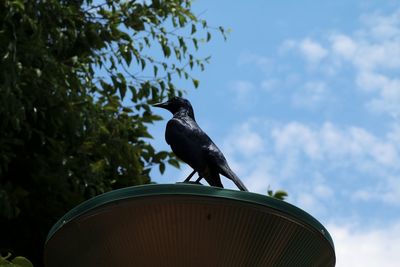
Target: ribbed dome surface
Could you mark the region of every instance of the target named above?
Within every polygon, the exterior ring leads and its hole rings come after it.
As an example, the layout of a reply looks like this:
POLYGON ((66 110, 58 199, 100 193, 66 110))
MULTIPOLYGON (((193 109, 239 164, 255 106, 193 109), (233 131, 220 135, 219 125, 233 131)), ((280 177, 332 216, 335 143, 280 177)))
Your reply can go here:
POLYGON ((287 203, 256 194, 195 185, 148 185, 117 190, 89 200, 68 213, 50 231, 45 249, 46 267, 82 266, 268 266, 335 266, 335 257, 332 240, 323 226, 305 212, 287 203))

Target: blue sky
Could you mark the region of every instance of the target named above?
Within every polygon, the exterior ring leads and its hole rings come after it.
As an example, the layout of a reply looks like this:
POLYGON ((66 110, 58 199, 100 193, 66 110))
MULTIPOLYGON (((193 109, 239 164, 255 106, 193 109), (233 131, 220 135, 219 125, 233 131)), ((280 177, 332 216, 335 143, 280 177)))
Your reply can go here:
MULTIPOLYGON (((233 29, 226 42, 215 32, 211 43, 204 46, 199 53, 212 56, 211 62, 203 73, 196 73, 201 85, 197 91, 188 83, 181 83, 188 88, 186 96, 193 104, 197 121, 223 151, 232 168, 252 191, 265 194, 269 185, 274 189, 285 189, 289 194, 287 201, 307 211, 323 223, 333 236, 337 254, 337 266, 397 266, 400 261, 400 34, 400 3, 396 1, 343 0, 333 1, 219 1, 203 0, 194 2, 193 9, 212 25, 233 29)), ((170 167, 164 175, 153 172, 154 180, 159 183, 171 183, 183 179, 191 170, 184 165, 180 171, 170 167)), ((151 129, 156 147, 170 150, 163 139, 166 120, 156 123, 151 129)), ((161 110, 156 110, 167 120, 171 115, 161 110)), ((234 187, 225 179, 224 184, 228 187, 234 187)))

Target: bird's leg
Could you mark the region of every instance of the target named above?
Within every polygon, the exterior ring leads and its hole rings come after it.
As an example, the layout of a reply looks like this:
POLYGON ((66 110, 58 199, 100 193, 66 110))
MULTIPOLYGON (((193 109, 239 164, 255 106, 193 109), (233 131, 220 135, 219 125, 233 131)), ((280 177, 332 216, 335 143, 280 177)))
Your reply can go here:
POLYGON ((200 183, 200 180, 204 178, 203 177, 199 175, 199 176, 195 182, 196 183, 200 183))
POLYGON ((191 178, 196 172, 194 169, 193 172, 183 181, 185 182, 189 182, 191 178))

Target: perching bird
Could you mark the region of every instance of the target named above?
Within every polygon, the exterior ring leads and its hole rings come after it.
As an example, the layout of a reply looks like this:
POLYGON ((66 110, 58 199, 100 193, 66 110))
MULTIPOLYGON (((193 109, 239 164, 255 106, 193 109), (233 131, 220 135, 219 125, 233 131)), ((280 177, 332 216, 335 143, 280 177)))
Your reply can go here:
POLYGON ((178 97, 174 97, 163 103, 154 104, 154 106, 169 110, 173 115, 172 119, 168 121, 166 128, 165 137, 166 141, 171 147, 176 156, 186 163, 191 166, 194 170, 187 178, 184 182, 188 182, 196 171, 200 175, 196 182, 199 182, 203 177, 212 186, 223 187, 220 177, 220 174, 232 180, 241 191, 248 191, 242 182, 234 172, 230 168, 223 154, 204 131, 198 125, 195 120, 193 108, 189 101, 183 98, 178 97))

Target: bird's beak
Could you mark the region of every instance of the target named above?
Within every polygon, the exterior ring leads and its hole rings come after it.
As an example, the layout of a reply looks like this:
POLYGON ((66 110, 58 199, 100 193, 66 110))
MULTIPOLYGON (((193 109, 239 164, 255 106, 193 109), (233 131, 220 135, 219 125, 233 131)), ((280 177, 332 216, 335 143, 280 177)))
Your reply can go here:
POLYGON ((154 107, 165 108, 166 109, 169 103, 168 101, 165 102, 153 104, 154 107))

